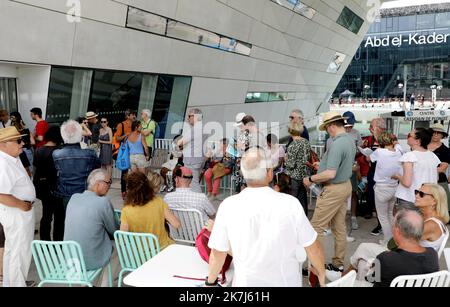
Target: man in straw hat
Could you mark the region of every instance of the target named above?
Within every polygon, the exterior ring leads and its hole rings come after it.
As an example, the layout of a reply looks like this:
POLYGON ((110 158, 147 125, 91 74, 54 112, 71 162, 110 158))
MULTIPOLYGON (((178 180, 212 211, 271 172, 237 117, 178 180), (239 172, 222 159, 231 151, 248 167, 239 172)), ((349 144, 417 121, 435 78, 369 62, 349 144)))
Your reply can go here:
POLYGON ((4 266, 4 271, 3 286, 8 287, 23 287, 27 286, 26 279, 31 262, 31 245, 34 235, 34 214, 32 204, 36 197, 35 189, 26 171, 20 161, 19 156, 22 151, 23 145, 22 136, 15 127, 7 127, 0 130, 0 222, 3 226, 6 239, 3 262, 4 266))
POLYGON ((350 181, 352 174, 352 168, 356 152, 354 139, 347 133, 344 127, 346 118, 335 112, 329 112, 324 115, 323 123, 320 127, 320 131, 326 131, 333 139, 332 145, 328 148, 323 157, 317 174, 304 179, 303 183, 308 188, 314 183, 323 184, 323 193, 317 198, 316 208, 311 223, 316 231, 319 235, 319 239, 322 239, 330 224, 335 240, 335 255, 331 264, 327 264, 327 271, 338 274, 343 271, 347 237, 345 220, 347 208, 347 201, 351 194, 352 188, 350 181))
POLYGON ((90 148, 96 150, 97 151, 101 125, 98 120, 98 116, 99 115, 94 112, 91 111, 87 112, 85 117, 88 122, 88 127, 91 132, 92 132, 92 136, 90 136, 90 148))

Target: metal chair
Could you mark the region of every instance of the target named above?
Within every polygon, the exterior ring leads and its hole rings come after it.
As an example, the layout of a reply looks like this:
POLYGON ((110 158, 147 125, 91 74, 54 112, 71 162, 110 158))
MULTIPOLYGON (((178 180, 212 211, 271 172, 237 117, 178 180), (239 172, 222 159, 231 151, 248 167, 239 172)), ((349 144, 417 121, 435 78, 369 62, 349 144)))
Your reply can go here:
POLYGON ((347 274, 341 278, 335 281, 328 284, 327 283, 327 287, 354 287, 355 282, 357 274, 356 275, 356 271, 352 270, 354 271, 351 271, 347 274))
MULTIPOLYGON (((41 281, 37 287, 41 287, 45 284, 67 284, 70 286, 74 284, 79 285, 84 285, 92 287, 92 282, 102 273, 103 267, 96 270, 87 271, 81 247, 77 242, 71 241, 58 242, 40 241, 36 240, 32 242, 32 254, 41 281)), ((111 265, 109 262, 108 266, 109 282, 109 286, 112 287, 112 272, 111 265)))
POLYGON ((450 271, 441 271, 433 273, 429 274, 413 275, 408 275, 400 276, 394 279, 391 283, 390 287, 449 287, 450 283, 450 271))
POLYGON ((196 238, 203 227, 204 223, 201 212, 195 209, 171 209, 176 217, 180 220, 181 226, 180 228, 176 229, 169 225, 170 229, 170 236, 178 243, 182 243, 195 244, 196 238))
POLYGON ((160 252, 160 247, 158 239, 155 235, 151 234, 135 233, 116 231, 114 235, 115 242, 120 264, 122 269, 119 274, 118 287, 121 287, 124 273, 133 271, 144 264, 146 262, 160 252))

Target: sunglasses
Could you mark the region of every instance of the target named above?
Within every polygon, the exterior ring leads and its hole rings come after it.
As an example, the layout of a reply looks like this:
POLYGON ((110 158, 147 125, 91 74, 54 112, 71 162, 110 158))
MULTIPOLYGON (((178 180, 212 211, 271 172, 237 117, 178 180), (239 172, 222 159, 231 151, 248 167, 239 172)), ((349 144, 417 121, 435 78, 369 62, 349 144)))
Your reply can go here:
POLYGON ((422 197, 423 199, 426 195, 430 196, 434 198, 435 197, 431 194, 426 193, 422 191, 416 190, 415 191, 415 195, 419 195, 421 199, 422 197))
POLYGON ((101 123, 107 123, 107 121, 101 121, 101 123))

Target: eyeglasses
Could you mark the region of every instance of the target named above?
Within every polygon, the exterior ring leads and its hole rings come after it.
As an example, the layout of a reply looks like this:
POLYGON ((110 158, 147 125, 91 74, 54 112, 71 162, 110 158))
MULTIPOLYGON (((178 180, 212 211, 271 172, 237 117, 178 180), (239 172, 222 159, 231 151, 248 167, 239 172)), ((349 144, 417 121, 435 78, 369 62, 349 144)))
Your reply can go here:
POLYGON ((112 184, 112 180, 107 181, 103 180, 103 182, 110 186, 112 184))
POLYGON ((107 121, 101 121, 101 123, 107 123, 107 121))
POLYGON ((419 190, 415 190, 415 195, 419 195, 421 197, 419 198, 424 198, 425 194, 426 195, 430 196, 434 198, 435 197, 431 194, 429 194, 419 190))

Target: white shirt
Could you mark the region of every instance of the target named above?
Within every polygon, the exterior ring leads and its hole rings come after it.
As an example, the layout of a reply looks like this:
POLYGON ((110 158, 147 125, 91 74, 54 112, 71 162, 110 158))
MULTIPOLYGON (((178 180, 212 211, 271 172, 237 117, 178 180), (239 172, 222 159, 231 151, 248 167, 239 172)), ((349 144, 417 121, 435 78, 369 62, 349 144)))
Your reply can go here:
POLYGON ((35 189, 33 184, 31 180, 19 159, 11 156, 7 154, 0 150, 0 194, 12 195, 18 199, 24 201, 34 201, 36 197, 35 189))
POLYGON ((262 188, 246 188, 239 194, 225 199, 220 206, 209 242, 209 247, 223 252, 232 250, 235 270, 233 281, 233 287, 298 287, 301 283, 299 263, 296 257, 296 248, 310 246, 315 242, 317 235, 306 217, 299 201, 290 195, 279 193, 268 187, 262 188))
POLYGON ((394 175, 402 172, 402 166, 400 160, 402 156, 401 152, 397 150, 393 151, 383 148, 379 148, 373 152, 370 156, 371 162, 377 162, 375 171, 374 180, 376 183, 387 184, 397 184, 398 181, 390 178, 394 175))
POLYGON ((415 195, 414 191, 419 189, 425 183, 438 183, 438 176, 437 167, 441 162, 438 158, 434 153, 430 151, 422 152, 417 151, 413 151, 404 154, 400 159, 400 162, 413 162, 413 175, 412 184, 409 189, 405 187, 401 184, 398 186, 395 197, 414 203, 415 201, 415 195))
POLYGON ((203 127, 202 122, 196 122, 193 127, 187 123, 184 124, 183 129, 183 137, 182 135, 183 143, 183 160, 186 166, 195 166, 195 168, 201 168, 204 161, 203 152, 203 133, 202 129, 203 127))
POLYGON ((205 194, 192 191, 190 188, 177 188, 175 192, 169 193, 165 195, 164 200, 169 206, 169 208, 174 209, 195 209, 201 212, 204 223, 206 224, 208 217, 213 217, 216 213, 216 211, 210 202, 205 194))

